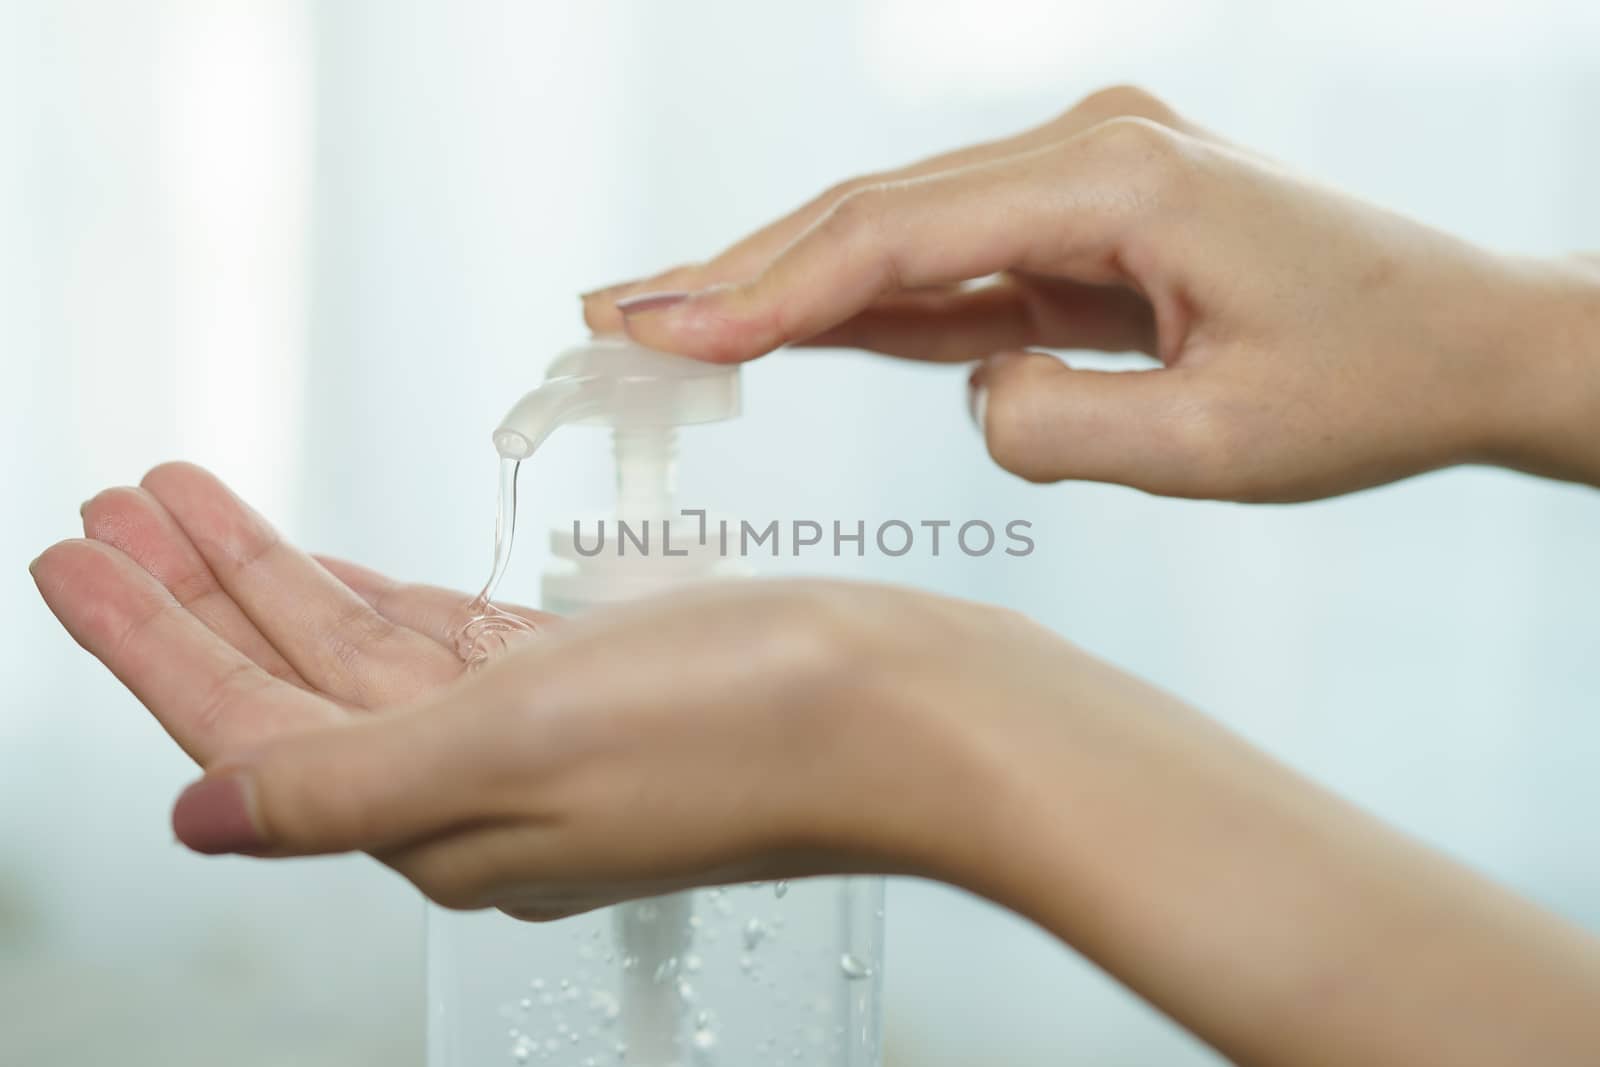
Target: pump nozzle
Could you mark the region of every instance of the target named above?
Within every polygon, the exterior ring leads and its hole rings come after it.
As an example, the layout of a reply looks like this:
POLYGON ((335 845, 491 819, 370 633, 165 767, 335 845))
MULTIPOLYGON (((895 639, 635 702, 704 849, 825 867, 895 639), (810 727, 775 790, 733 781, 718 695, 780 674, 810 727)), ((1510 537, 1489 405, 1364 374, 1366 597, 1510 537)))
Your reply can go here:
POLYGON ((526 459, 558 426, 576 422, 609 426, 619 430, 670 427, 722 420, 740 413, 738 367, 705 363, 648 349, 623 340, 595 339, 568 350, 553 362, 542 385, 524 396, 508 413, 492 437, 496 448, 504 458, 526 459))
POLYGON ((501 457, 521 460, 530 457, 548 435, 561 425, 596 414, 604 409, 609 383, 604 379, 592 377, 567 377, 548 380, 540 387, 529 392, 510 410, 492 436, 494 444, 501 457))

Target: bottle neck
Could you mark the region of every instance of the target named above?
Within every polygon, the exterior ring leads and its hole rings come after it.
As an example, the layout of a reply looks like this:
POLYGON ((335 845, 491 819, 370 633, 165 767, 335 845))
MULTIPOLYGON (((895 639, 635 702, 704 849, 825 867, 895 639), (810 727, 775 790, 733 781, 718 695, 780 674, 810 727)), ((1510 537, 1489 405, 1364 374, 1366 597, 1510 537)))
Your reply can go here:
POLYGON ((676 462, 677 444, 675 427, 613 429, 613 446, 617 475, 616 515, 627 518, 665 517, 672 516, 676 490, 676 462))

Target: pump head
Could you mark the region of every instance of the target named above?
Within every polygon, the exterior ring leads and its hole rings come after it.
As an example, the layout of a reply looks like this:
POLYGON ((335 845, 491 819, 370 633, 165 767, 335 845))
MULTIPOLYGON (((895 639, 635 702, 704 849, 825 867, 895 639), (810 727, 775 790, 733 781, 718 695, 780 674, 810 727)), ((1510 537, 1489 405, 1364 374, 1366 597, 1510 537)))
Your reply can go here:
POLYGON ((619 431, 658 430, 731 418, 741 411, 738 366, 706 363, 645 348, 625 340, 596 338, 562 352, 552 363, 541 386, 525 395, 507 414, 492 439, 502 457, 520 460, 529 457, 552 431, 568 423, 608 426, 619 431))
MULTIPOLYGON (((675 507, 676 427, 728 419, 741 413, 740 373, 737 366, 712 364, 651 350, 624 340, 594 339, 563 352, 549 367, 544 383, 517 402, 493 434, 494 445, 504 459, 527 459, 557 427, 571 423, 610 427, 617 474, 616 529, 627 519, 640 531, 654 524, 661 544, 667 536, 667 521, 679 517, 675 507)), ((551 531, 552 566, 543 579, 543 604, 560 614, 584 610, 593 604, 637 596, 694 578, 743 573, 741 562, 723 558, 701 538, 699 544, 680 524, 674 551, 645 555, 578 551, 574 526, 560 525, 551 531)))

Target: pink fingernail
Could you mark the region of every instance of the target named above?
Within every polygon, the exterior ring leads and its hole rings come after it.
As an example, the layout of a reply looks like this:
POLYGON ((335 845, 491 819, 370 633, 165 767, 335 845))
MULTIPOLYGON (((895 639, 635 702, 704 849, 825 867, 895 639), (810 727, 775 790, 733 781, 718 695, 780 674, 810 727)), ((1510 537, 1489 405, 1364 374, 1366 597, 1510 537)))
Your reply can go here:
POLYGON ((250 815, 247 782, 242 774, 235 773, 201 779, 185 789, 176 802, 172 817, 173 828, 178 840, 191 849, 206 854, 249 852, 260 849, 266 842, 250 815))
POLYGON ((666 291, 640 294, 619 300, 615 304, 616 309, 626 317, 643 312, 653 311, 673 306, 686 300, 691 294, 686 291, 666 291))
POLYGON ((595 299, 601 299, 623 290, 636 283, 629 281, 599 287, 580 294, 580 299, 585 302, 595 299))

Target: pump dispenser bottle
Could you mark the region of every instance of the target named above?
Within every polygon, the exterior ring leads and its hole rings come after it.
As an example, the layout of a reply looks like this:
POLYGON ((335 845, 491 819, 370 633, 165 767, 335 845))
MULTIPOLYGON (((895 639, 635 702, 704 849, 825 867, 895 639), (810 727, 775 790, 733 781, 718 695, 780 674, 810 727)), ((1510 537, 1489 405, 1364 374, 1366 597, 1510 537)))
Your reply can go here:
MULTIPOLYGON (((540 1064, 550 1067, 749 1067, 760 1063, 804 1067, 879 1067, 883 880, 855 877, 731 886, 670 894, 547 923, 524 923, 494 912, 429 911, 428 1067, 540 1064)), ((677 427, 733 418, 741 408, 740 370, 656 352, 626 342, 597 339, 568 350, 551 364, 544 383, 517 402, 492 437, 503 459, 526 460, 557 427, 572 423, 609 427, 617 471, 616 511, 578 536, 570 515, 551 529, 552 562, 541 581, 541 607, 569 615, 688 582, 746 573, 741 560, 724 557, 700 518, 680 513, 675 484, 677 427)))

